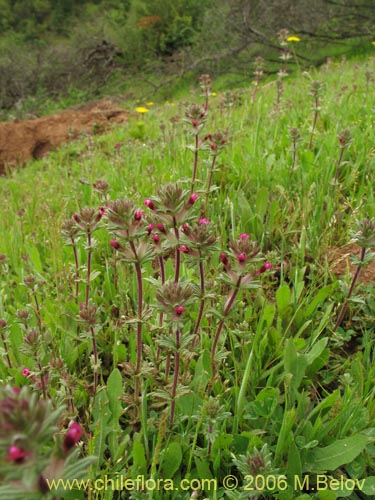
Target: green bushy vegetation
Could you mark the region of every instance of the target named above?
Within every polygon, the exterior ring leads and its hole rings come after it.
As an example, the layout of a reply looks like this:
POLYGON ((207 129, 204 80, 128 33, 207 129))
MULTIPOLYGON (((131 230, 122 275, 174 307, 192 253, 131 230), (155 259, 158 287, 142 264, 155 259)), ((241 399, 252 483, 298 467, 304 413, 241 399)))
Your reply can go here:
MULTIPOLYGON (((232 80, 249 84, 254 74, 253 60, 260 55, 271 63, 277 61, 279 47, 277 33, 284 28, 302 38, 296 54, 299 66, 306 68, 324 63, 328 56, 368 54, 375 20, 371 3, 363 0, 328 2, 324 0, 301 0, 297 3, 290 0, 255 0, 250 3, 246 0, 104 0, 56 1, 2 0, 0 5, 0 111, 3 119, 27 115, 32 117, 51 109, 43 106, 44 101, 60 101, 61 107, 71 102, 79 103, 83 94, 87 100, 110 94, 122 94, 129 98, 135 93, 137 98, 143 98, 150 92, 170 97, 181 82, 188 82, 204 72, 209 72, 216 78, 230 75, 232 80)), ((272 73, 277 71, 277 65, 269 64, 266 70, 272 73)))
POLYGON ((374 236, 374 60, 330 62, 318 71, 300 72, 295 78, 285 74, 292 61, 284 57, 277 81, 264 80, 264 62, 257 60, 257 77, 251 87, 220 92, 205 74, 191 93, 178 101, 145 104, 132 111, 128 123, 101 136, 90 134, 1 179, 2 199, 0 257, 0 380, 0 500, 52 498, 110 500, 146 498, 158 499, 239 499, 244 498, 301 499, 372 498, 374 485, 374 391, 373 336, 374 314, 373 285, 359 285, 357 273, 335 278, 329 263, 329 247, 345 245, 352 237, 359 247, 354 259, 356 269, 366 268, 373 256, 374 236), (83 479, 86 483, 70 485, 49 493, 47 480, 83 479))

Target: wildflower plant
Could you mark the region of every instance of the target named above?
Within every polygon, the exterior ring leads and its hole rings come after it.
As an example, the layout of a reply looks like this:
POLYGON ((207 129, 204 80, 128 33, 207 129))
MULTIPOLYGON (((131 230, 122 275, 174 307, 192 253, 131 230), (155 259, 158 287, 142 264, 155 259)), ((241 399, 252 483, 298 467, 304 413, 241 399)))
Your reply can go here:
POLYGON ((351 297, 353 293, 362 268, 369 264, 375 258, 375 253, 367 250, 375 247, 375 218, 370 219, 366 218, 361 220, 357 220, 354 228, 351 232, 352 239, 361 248, 359 257, 353 259, 352 263, 357 267, 353 275, 350 287, 344 302, 341 308, 333 329, 335 333, 343 321, 351 297))
POLYGON ((33 499, 50 498, 55 492, 49 488, 53 481, 71 477, 77 477, 87 474, 87 469, 94 459, 90 457, 80 460, 77 445, 83 437, 82 427, 76 422, 71 422, 67 429, 61 422, 61 417, 66 408, 62 406, 53 409, 52 401, 39 398, 37 393, 33 393, 26 386, 21 389, 4 385, 0 390, 0 497, 17 499, 28 498, 33 499))

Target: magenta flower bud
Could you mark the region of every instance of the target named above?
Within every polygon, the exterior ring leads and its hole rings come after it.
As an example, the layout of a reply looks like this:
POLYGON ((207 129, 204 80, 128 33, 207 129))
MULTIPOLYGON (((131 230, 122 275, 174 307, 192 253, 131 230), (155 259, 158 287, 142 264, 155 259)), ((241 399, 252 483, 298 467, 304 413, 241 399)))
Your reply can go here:
POLYGON ((152 200, 148 199, 145 199, 144 201, 144 205, 148 207, 151 210, 155 210, 156 207, 155 206, 152 200))
POLYGON ((185 311, 185 308, 182 306, 176 306, 175 308, 175 312, 177 316, 181 316, 185 311))
POLYGON ((152 237, 152 239, 154 243, 158 243, 160 242, 160 238, 159 234, 155 233, 152 237))
POLYGON ((143 215, 144 215, 144 211, 140 209, 139 209, 135 210, 135 212, 134 217, 136 221, 140 221, 141 220, 143 215))
POLYGON ((25 377, 29 377, 31 372, 30 371, 28 368, 24 368, 22 371, 22 375, 25 377))
POLYGON ((272 267, 272 264, 268 261, 266 261, 256 272, 256 274, 261 274, 268 270, 272 267))
POLYGON ((105 214, 106 210, 105 207, 101 206, 99 208, 99 216, 101 217, 105 214))
POLYGON ((112 247, 116 250, 120 249, 121 247, 121 245, 115 240, 110 240, 110 243, 109 243, 111 247, 112 247))
POLYGON ((178 250, 184 253, 188 253, 190 252, 189 248, 185 245, 180 245, 182 246, 178 247, 178 250))
POLYGON ((17 395, 20 394, 20 388, 18 387, 13 387, 12 389, 13 393, 17 395))
POLYGON ((17 446, 15 445, 11 445, 8 450, 8 454, 5 460, 9 462, 22 463, 26 457, 28 453, 22 450, 17 446))
POLYGON ((245 262, 246 260, 246 254, 242 253, 240 253, 237 257, 238 262, 241 264, 245 262))
POLYGON ((204 138, 204 140, 211 140, 212 138, 212 134, 208 133, 210 134, 207 134, 204 138))
POLYGON ((68 430, 65 435, 63 443, 64 449, 66 452, 70 450, 72 448, 78 443, 82 436, 82 429, 81 427, 77 422, 73 422, 70 426, 68 430))
POLYGON ((151 223, 148 225, 147 232, 149 236, 155 227, 155 225, 151 223))
POLYGON ((211 142, 210 145, 211 150, 215 150, 216 148, 216 147, 215 143, 211 142))
POLYGON ((189 233, 190 229, 188 224, 186 223, 185 223, 181 226, 181 230, 185 233, 187 233, 185 234, 189 233))
POLYGON ((78 214, 76 213, 75 212, 72 216, 73 219, 78 223, 80 222, 80 218, 78 214))
POLYGON ((198 222, 199 225, 209 225, 211 221, 207 218, 203 217, 204 218, 200 218, 198 222))
POLYGON ((199 197, 199 194, 197 193, 192 193, 189 199, 188 203, 189 205, 193 205, 199 197))
POLYGON ((247 233, 242 233, 239 235, 239 239, 244 240, 251 238, 249 237, 251 236, 247 233))
POLYGON ((194 128, 198 127, 199 123, 199 121, 197 120, 192 120, 191 122, 194 128))
POLYGON ((228 258, 226 254, 225 253, 221 253, 219 257, 220 262, 222 262, 226 267, 229 263, 228 258))
POLYGON ((156 227, 160 232, 165 233, 166 233, 166 230, 163 224, 161 223, 157 223, 156 227))

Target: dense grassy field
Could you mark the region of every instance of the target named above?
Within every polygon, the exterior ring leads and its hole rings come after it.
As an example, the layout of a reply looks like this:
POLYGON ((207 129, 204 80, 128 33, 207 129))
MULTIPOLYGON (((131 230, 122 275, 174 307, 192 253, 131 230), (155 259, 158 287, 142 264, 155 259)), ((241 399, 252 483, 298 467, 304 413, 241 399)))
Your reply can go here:
POLYGON ((369 264, 375 244, 374 158, 375 61, 331 62, 321 68, 239 90, 212 94, 209 82, 200 82, 183 101, 148 104, 132 109, 128 125, 101 135, 91 134, 1 179, 0 302, 0 500, 63 498, 69 500, 270 498, 284 500, 297 499, 375 498, 375 418, 373 344, 374 310, 373 286, 362 286, 356 272, 336 278, 329 264, 330 249, 356 240, 359 253, 352 256, 357 270, 369 264), (84 482, 50 483, 60 478, 84 482))

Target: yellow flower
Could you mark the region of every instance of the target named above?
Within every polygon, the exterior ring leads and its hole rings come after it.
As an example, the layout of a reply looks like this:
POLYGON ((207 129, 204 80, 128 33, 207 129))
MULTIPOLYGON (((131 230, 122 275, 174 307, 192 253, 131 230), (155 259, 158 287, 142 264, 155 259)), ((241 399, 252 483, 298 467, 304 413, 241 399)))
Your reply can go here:
POLYGON ((146 107, 140 106, 138 107, 136 107, 136 111, 139 113, 147 113, 149 111, 146 107))
POLYGON ((371 43, 374 47, 375 45, 375 41, 372 41, 371 43))
POLYGON ((299 42, 301 41, 299 37, 295 36, 290 36, 287 38, 287 42, 299 42))
POLYGON ((146 102, 146 105, 149 106, 153 106, 154 104, 154 102, 150 101, 151 102, 146 102))
POLYGON ((217 94, 216 92, 212 92, 212 94, 211 94, 214 98, 215 96, 216 98, 217 94))

